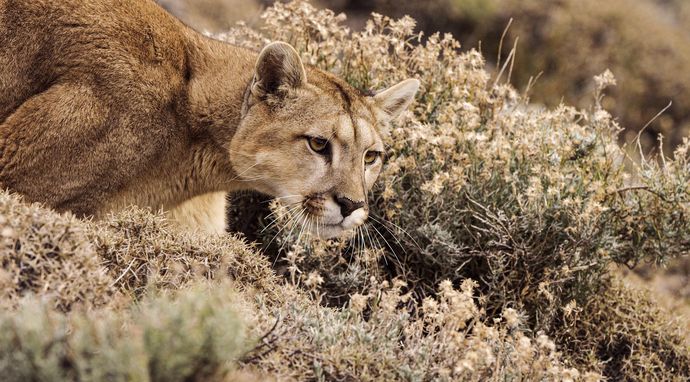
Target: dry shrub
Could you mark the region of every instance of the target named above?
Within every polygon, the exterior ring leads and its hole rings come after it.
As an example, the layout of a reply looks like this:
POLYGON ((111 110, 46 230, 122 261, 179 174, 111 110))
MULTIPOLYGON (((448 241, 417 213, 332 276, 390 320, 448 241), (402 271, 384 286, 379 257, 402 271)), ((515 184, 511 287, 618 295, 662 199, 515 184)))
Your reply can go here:
POLYGON ((188 281, 199 278, 214 279, 229 277, 240 287, 248 285, 272 295, 276 292, 276 279, 268 264, 252 248, 239 238, 231 235, 215 236, 205 236, 182 231, 165 220, 164 216, 151 214, 148 210, 131 209, 115 215, 99 224, 99 235, 96 240, 99 255, 118 288, 124 292, 139 296, 149 288, 158 289, 182 289, 188 281))
POLYGON ((51 299, 55 307, 64 311, 70 310, 74 304, 97 307, 109 304, 113 306, 128 295, 139 297, 148 289, 181 289, 189 281, 202 277, 208 279, 230 276, 239 285, 248 285, 271 293, 275 287, 275 277, 269 266, 240 238, 229 236, 203 238, 188 232, 182 232, 163 217, 144 210, 132 209, 113 215, 100 222, 85 222, 68 213, 62 214, 46 209, 37 204, 25 204, 15 195, 0 191, 0 224, 1 235, 0 260, 2 280, 0 303, 9 307, 28 293, 40 293, 43 299, 51 299))
POLYGON ((570 104, 586 107, 591 103, 591 93, 595 86, 591 78, 609 67, 619 80, 619 87, 612 89, 605 101, 606 106, 628 131, 626 137, 629 142, 644 125, 673 99, 674 105, 648 128, 643 138, 645 150, 657 149, 654 135, 661 132, 669 143, 669 149, 679 144, 690 132, 690 78, 683 74, 690 65, 690 36, 687 32, 690 25, 690 4, 683 0, 565 0, 553 1, 531 0, 435 0, 424 2, 402 2, 390 0, 376 0, 364 3, 357 1, 321 0, 342 10, 374 11, 396 17, 409 14, 420 21, 422 30, 434 32, 438 30, 451 32, 467 46, 481 45, 487 59, 495 65, 499 62, 497 53, 503 32, 513 18, 503 46, 502 65, 515 40, 519 38, 511 81, 522 89, 534 76, 540 76, 531 93, 533 100, 554 107, 564 99, 570 104))
POLYGON ((224 379, 233 367, 233 361, 246 350, 244 325, 235 308, 236 302, 231 287, 227 283, 213 286, 198 285, 177 293, 148 297, 138 304, 119 310, 76 311, 69 315, 58 313, 45 303, 35 298, 23 299, 16 310, 0 312, 0 374, 4 381, 44 380, 49 381, 191 381, 219 381, 224 379))
POLYGON ((688 361, 688 347, 684 337, 686 333, 660 308, 658 303, 645 291, 615 277, 601 295, 594 295, 581 307, 572 306, 570 310, 564 312, 557 337, 565 350, 565 357, 577 364, 599 364, 596 370, 617 380, 674 380, 679 381, 686 380, 690 373, 690 365, 688 361))
MULTIPOLYGON (((408 77, 419 77, 424 87, 413 110, 390 133, 387 165, 371 197, 373 221, 347 242, 316 243, 285 228, 274 241, 271 229, 262 242, 279 242, 273 257, 282 256, 282 266, 294 282, 306 286, 316 284, 326 302, 341 307, 355 291, 366 290, 382 280, 402 279, 417 301, 436 294, 438 283, 449 278, 456 286, 467 277, 478 281, 481 305, 489 319, 499 317, 506 307, 524 311, 529 328, 559 335, 561 310, 606 291, 607 268, 613 262, 632 266, 642 261, 657 263, 690 252, 690 140, 681 144, 671 159, 643 160, 632 174, 624 168, 634 166, 616 140, 621 129, 603 107, 604 88, 616 82, 610 72, 594 77, 593 104, 584 110, 562 105, 554 109, 544 109, 528 104, 525 98, 503 82, 505 74, 491 77, 485 70, 482 56, 474 50, 458 54, 459 44, 450 36, 433 35, 424 40, 414 32, 414 19, 394 20, 375 14, 362 31, 353 33, 343 27, 344 17, 300 1, 275 5, 264 14, 265 27, 261 33, 242 27, 217 37, 258 49, 265 40, 285 40, 296 46, 305 62, 334 72, 361 88, 379 89, 408 77)), ((613 355, 603 352, 579 367, 597 366, 613 355)), ((673 344, 672 338, 648 348, 651 355, 673 344)), ((642 372, 647 366, 642 358, 633 360, 630 368, 642 372)), ((679 354, 678 363, 687 365, 690 361, 687 351, 679 354)), ((608 368, 608 376, 616 376, 616 368, 608 368)))
POLYGON ((40 293, 43 299, 53 300, 55 307, 61 310, 68 310, 74 305, 87 301, 97 305, 104 304, 115 291, 111 286, 113 280, 99 261, 93 239, 93 234, 88 223, 81 221, 70 214, 62 214, 47 210, 36 204, 23 203, 19 197, 3 191, 0 195, 0 305, 7 308, 16 304, 22 296, 32 293, 40 293))
MULTIPOLYGON (((22 201, 5 193, 8 221, 17 221, 21 215, 28 226, 50 219, 63 224, 60 230, 46 230, 42 241, 52 243, 59 239, 82 241, 91 239, 89 258, 75 257, 71 261, 100 264, 108 271, 105 285, 113 285, 98 298, 84 297, 67 306, 44 298, 45 277, 37 273, 26 274, 21 282, 36 286, 15 296, 18 278, 11 278, 6 286, 13 305, 0 315, 0 372, 6 380, 238 380, 292 379, 297 380, 353 378, 366 381, 385 380, 482 380, 486 378, 518 379, 597 379, 594 373, 581 373, 567 365, 551 340, 541 333, 532 338, 519 311, 508 309, 499 317, 489 321, 476 302, 475 283, 467 279, 458 292, 448 281, 440 283, 438 296, 415 302, 402 283, 372 282, 369 289, 353 296, 348 306, 338 309, 320 306, 319 276, 304 280, 307 291, 284 283, 271 272, 267 259, 231 235, 210 237, 175 231, 162 217, 143 210, 130 209, 101 222, 84 222, 22 201), (247 355, 247 337, 260 339, 247 355), (80 229, 84 236, 64 236, 64 231, 80 229), (242 359, 240 370, 232 371, 238 358, 242 359), (246 332, 237 317, 246 321, 246 332), (216 283, 197 280, 219 279, 216 283)), ((90 289, 89 284, 72 282, 55 293, 69 297, 90 289)), ((70 260, 64 257, 45 272, 60 283, 66 282, 59 266, 70 260)), ((17 270, 49 260, 51 255, 15 260, 17 270)), ((3 255, 17 256, 10 247, 3 255)), ((87 281, 87 273, 73 276, 87 281)), ((25 235, 20 240, 33 240, 35 236, 25 235)))
POLYGON ((374 284, 365 294, 354 294, 347 306, 337 310, 322 307, 301 297, 293 297, 294 289, 286 288, 286 303, 278 311, 284 319, 277 322, 272 314, 274 307, 259 305, 256 321, 262 331, 272 330, 265 339, 266 346, 257 350, 262 353, 250 358, 256 367, 274 373, 278 379, 312 380, 411 381, 439 381, 530 380, 597 381, 601 376, 590 372, 584 373, 566 366, 554 344, 547 336, 540 333, 532 337, 525 332, 521 314, 509 308, 489 324, 485 323, 483 313, 475 303, 474 282, 466 279, 459 290, 454 290, 449 281, 441 283, 437 297, 425 299, 416 313, 410 313, 411 295, 403 292, 404 282, 374 284))

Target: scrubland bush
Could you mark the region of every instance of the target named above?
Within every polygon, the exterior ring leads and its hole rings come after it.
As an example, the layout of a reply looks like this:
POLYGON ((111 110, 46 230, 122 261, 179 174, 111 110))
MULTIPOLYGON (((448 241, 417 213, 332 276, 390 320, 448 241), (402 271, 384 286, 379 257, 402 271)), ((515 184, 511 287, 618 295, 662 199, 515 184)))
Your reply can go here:
POLYGON ((166 379, 173 373, 186 379, 235 379, 232 368, 247 371, 246 380, 469 380, 597 380, 601 378, 681 380, 689 375, 690 355, 678 331, 644 294, 629 288, 608 273, 613 264, 660 263, 690 250, 690 142, 686 141, 671 158, 639 163, 633 173, 624 169, 632 165, 615 141, 619 128, 601 105, 604 89, 614 81, 608 73, 598 77, 594 104, 585 110, 562 106, 552 109, 536 108, 505 82, 505 75, 490 76, 478 51, 458 52, 458 42, 449 36, 434 35, 422 42, 410 18, 394 20, 375 14, 362 32, 352 33, 342 27, 343 17, 300 1, 272 6, 264 15, 265 29, 259 32, 242 26, 217 37, 256 49, 273 38, 292 42, 307 63, 335 72, 360 88, 379 89, 413 75, 425 86, 412 110, 386 134, 388 163, 371 197, 372 221, 349 240, 322 242, 273 227, 289 224, 289 215, 279 204, 273 204, 273 221, 262 215, 255 196, 235 198, 233 225, 266 244, 261 251, 232 235, 209 237, 178 231, 158 215, 132 208, 100 222, 83 221, 22 202, 18 197, 0 192, 2 291, 0 366, 17 377, 58 378, 166 379))
POLYGON ((409 14, 418 19, 423 30, 451 32, 468 46, 480 45, 490 63, 502 65, 515 41, 519 38, 511 81, 522 89, 535 77, 539 77, 530 94, 535 101, 555 108, 563 98, 570 104, 583 108, 591 104, 591 93, 595 86, 592 77, 609 67, 619 81, 619 87, 610 90, 603 103, 627 131, 624 138, 631 141, 639 130, 673 99, 673 105, 647 128, 642 137, 645 150, 657 149, 655 134, 662 133, 667 143, 667 154, 690 133, 690 77, 683 74, 690 65, 689 35, 690 19, 690 4, 683 0, 616 0, 608 1, 586 0, 434 0, 422 2, 402 2, 391 0, 375 0, 364 3, 355 1, 321 0, 322 3, 335 5, 340 9, 358 8, 360 12, 374 11, 398 17, 409 14), (510 25, 504 40, 501 63, 497 54, 503 32, 510 25))
POLYGON ((75 304, 87 301, 99 306, 106 302, 114 291, 110 284, 112 280, 108 277, 106 269, 100 264, 89 225, 70 215, 62 215, 39 206, 22 203, 19 197, 1 191, 0 196, 0 283, 0 307, 7 308, 17 303, 21 297, 28 293, 40 293, 45 298, 53 299, 56 308, 67 310, 75 304))
MULTIPOLYGON (((481 306, 491 318, 508 307, 524 312, 530 328, 558 335, 565 310, 589 304, 607 289, 608 268, 612 262, 632 266, 641 261, 659 263, 690 252, 690 143, 686 139, 671 158, 634 164, 616 141, 620 128, 603 106, 604 90, 616 82, 609 71, 596 77, 591 106, 583 110, 562 105, 552 110, 530 106, 524 96, 505 83, 506 73, 487 74, 482 56, 473 50, 458 54, 459 44, 450 36, 433 35, 424 40, 415 32, 413 19, 393 20, 376 14, 361 32, 350 33, 342 24, 344 16, 316 10, 302 1, 275 6, 264 14, 265 27, 261 33, 242 28, 218 37, 255 48, 272 39, 289 41, 300 51, 305 62, 333 71, 361 88, 377 89, 413 75, 424 84, 415 109, 390 131, 387 165, 372 196, 372 222, 347 243, 311 243, 308 237, 289 237, 294 230, 284 229, 276 240, 284 256, 285 269, 295 282, 309 285, 317 279, 326 302, 341 306, 350 294, 372 287, 372 280, 399 278, 407 283, 406 290, 418 299, 435 294, 435 289, 444 278, 458 283, 467 278, 478 280, 481 306), (634 172, 625 171, 626 166, 637 166, 634 172)), ((586 365, 615 374, 628 372, 603 368, 612 358, 626 359, 625 352, 603 352, 586 365)), ((682 349, 677 339, 660 335, 664 340, 647 350, 660 353, 663 347, 682 349)), ((688 364, 687 352, 674 359, 676 371, 688 364)), ((276 225, 291 221, 278 211, 276 225)), ((268 233, 265 242, 270 242, 278 229, 268 233)), ((635 370, 645 369, 645 364, 633 362, 635 370)), ((605 340, 591 332, 594 342, 605 340)))
POLYGON ((299 380, 430 381, 480 381, 493 379, 510 380, 599 380, 599 374, 581 372, 565 365, 555 345, 546 335, 539 333, 533 337, 524 331, 522 319, 517 311, 508 309, 489 323, 482 322, 482 313, 475 302, 474 281, 466 280, 457 291, 448 280, 440 284, 436 298, 425 298, 415 313, 410 313, 411 294, 401 292, 405 284, 399 281, 374 285, 363 294, 353 294, 348 305, 336 311, 313 304, 289 303, 282 310, 284 317, 290 317, 293 322, 280 329, 274 343, 276 351, 256 361, 260 368, 299 380))
MULTIPOLYGON (((457 291, 448 281, 439 284, 437 296, 415 301, 409 293, 403 293, 403 282, 372 282, 371 287, 352 296, 347 306, 335 309, 319 305, 318 277, 306 283, 308 290, 284 283, 272 273, 268 260, 234 237, 207 237, 181 233, 161 216, 134 209, 117 214, 102 222, 86 222, 33 205, 24 204, 18 197, 2 193, 7 221, 22 221, 28 226, 38 226, 49 219, 54 225, 44 228, 41 242, 55 249, 51 252, 37 252, 2 265, 8 276, 1 302, 7 309, 0 314, 0 372, 6 380, 238 380, 294 379, 299 380, 354 378, 362 380, 479 380, 490 378, 514 379, 596 379, 597 374, 580 372, 568 365, 548 335, 530 335, 520 313, 509 308, 489 322, 476 302, 475 282, 467 279, 457 291), (100 295, 76 292, 92 288, 91 284, 75 282, 87 280, 90 272, 104 270, 100 295), (38 272, 20 272, 52 259, 49 282, 38 272), (86 253, 61 252, 87 240, 92 244, 86 253), (60 273, 63 266, 84 269, 83 275, 60 273), (65 236, 65 229, 81 231, 84 236, 65 236), (54 283, 62 286, 58 292, 43 294, 54 283), (239 358, 243 374, 227 374, 235 368, 239 358)), ((2 257, 16 255, 14 247, 3 247, 2 257)), ((32 238, 24 232, 14 238, 32 238)))
POLYGON ((237 313, 227 284, 212 289, 199 285, 175 294, 146 298, 139 304, 120 310, 76 311, 68 317, 56 312, 47 304, 35 298, 23 299, 16 310, 0 312, 0 374, 4 381, 160 381, 221 380, 227 375, 234 359, 241 354, 246 346, 242 322, 237 313))

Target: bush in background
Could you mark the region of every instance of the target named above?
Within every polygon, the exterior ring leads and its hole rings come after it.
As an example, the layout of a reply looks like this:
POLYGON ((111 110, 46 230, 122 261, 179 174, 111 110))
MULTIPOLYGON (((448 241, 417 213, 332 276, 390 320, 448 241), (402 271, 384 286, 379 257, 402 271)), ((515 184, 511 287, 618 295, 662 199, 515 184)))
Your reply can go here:
POLYGON ((360 12, 360 19, 372 11, 398 17, 409 14, 420 21, 422 30, 433 32, 439 30, 453 33, 467 48, 480 45, 485 57, 500 70, 514 42, 519 38, 512 74, 512 83, 522 89, 538 76, 530 94, 535 101, 555 108, 563 99, 568 103, 583 108, 591 104, 591 95, 596 85, 591 79, 608 67, 619 81, 619 86, 611 90, 603 103, 628 132, 623 138, 630 143, 639 130, 672 101, 674 105, 651 124, 643 138, 645 150, 657 149, 656 134, 662 133, 668 143, 667 154, 690 133, 690 77, 683 74, 690 65, 690 5, 684 0, 616 0, 604 2, 593 0, 556 0, 552 1, 530 0, 436 0, 422 3, 379 0, 368 2, 333 0, 322 0, 324 4, 343 10, 360 12), (497 54, 502 33, 511 23, 503 43, 502 55, 497 54))
POLYGON ((239 21, 250 22, 257 19, 261 10, 261 2, 257 0, 154 0, 171 13, 193 28, 200 31, 219 32, 227 29, 239 21))

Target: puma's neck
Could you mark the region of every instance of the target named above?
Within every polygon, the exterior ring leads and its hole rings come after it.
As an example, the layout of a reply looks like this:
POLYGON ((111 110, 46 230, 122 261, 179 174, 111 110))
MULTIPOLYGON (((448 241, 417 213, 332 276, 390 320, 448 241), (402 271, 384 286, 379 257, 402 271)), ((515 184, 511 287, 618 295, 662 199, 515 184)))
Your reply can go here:
POLYGON ((253 76, 253 71, 257 56, 253 51, 206 38, 195 33, 190 37, 186 55, 187 61, 186 73, 187 81, 186 95, 181 113, 185 114, 187 122, 193 133, 209 133, 216 141, 224 144, 229 143, 240 121, 244 94, 253 76))
POLYGON ((155 209, 170 209, 191 198, 204 194, 221 191, 233 191, 245 188, 243 183, 239 182, 230 162, 230 142, 241 119, 241 111, 244 95, 253 75, 256 53, 249 50, 212 40, 199 35, 191 35, 187 46, 185 74, 185 86, 178 98, 174 113, 179 126, 179 139, 175 139, 156 166, 140 176, 138 183, 119 194, 106 209, 116 210, 131 204, 146 205, 155 209))

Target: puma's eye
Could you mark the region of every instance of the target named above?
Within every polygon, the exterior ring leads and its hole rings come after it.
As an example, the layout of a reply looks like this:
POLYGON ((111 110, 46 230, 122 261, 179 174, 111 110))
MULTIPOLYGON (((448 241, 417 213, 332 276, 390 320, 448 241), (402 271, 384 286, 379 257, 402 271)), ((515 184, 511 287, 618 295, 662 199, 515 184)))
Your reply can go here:
POLYGON ((380 153, 376 151, 370 151, 366 152, 364 157, 364 161, 366 165, 370 165, 374 163, 379 157, 380 153))
POLYGON ((321 154, 323 154, 327 152, 329 142, 326 139, 317 137, 310 137, 306 139, 308 139, 309 147, 315 152, 321 154))

